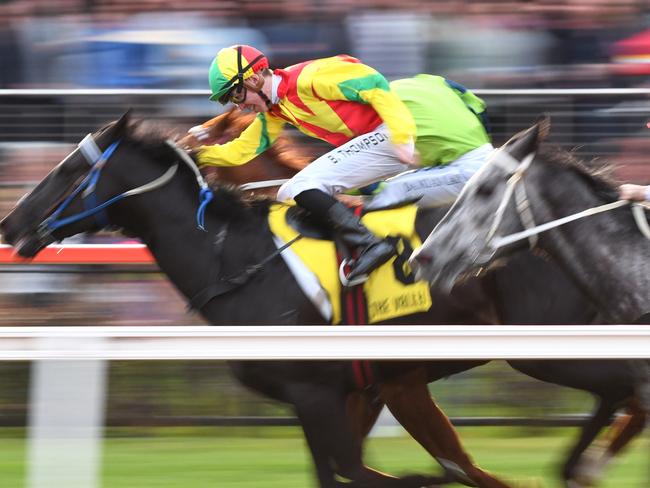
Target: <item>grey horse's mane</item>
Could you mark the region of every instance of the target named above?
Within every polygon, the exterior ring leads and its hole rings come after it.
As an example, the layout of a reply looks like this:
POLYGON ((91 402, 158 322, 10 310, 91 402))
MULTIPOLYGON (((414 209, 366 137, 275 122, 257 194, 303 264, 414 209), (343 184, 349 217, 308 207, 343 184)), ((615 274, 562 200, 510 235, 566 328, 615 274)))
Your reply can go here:
POLYGON ((547 146, 538 151, 538 156, 552 163, 574 172, 583 178, 595 192, 606 200, 616 200, 618 197, 617 187, 619 183, 613 175, 614 167, 611 163, 595 158, 587 162, 584 159, 577 157, 573 151, 568 151, 555 146, 547 146))

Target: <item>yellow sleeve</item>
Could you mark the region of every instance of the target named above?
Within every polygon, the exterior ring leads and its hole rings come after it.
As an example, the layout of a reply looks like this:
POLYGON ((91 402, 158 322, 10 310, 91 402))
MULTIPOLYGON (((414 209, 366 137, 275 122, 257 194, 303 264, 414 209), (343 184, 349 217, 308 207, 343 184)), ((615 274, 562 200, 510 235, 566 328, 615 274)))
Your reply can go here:
POLYGON ((410 112, 406 106, 391 89, 386 79, 374 69, 361 63, 354 63, 341 61, 325 67, 317 71, 312 78, 312 87, 319 96, 327 100, 344 100, 367 104, 372 106, 386 125, 390 133, 391 141, 395 144, 403 144, 415 140, 416 130, 416 125, 410 112))
POLYGON ((395 144, 404 144, 415 140, 416 132, 416 126, 413 118, 410 112, 406 106, 397 96, 394 92, 377 90, 378 91, 363 92, 359 95, 375 109, 388 128, 391 136, 391 141, 395 144))
POLYGON ((199 150, 197 158, 199 166, 238 166, 246 163, 269 148, 281 133, 285 122, 280 118, 261 112, 246 129, 235 139, 227 143, 208 146, 202 146, 199 150))

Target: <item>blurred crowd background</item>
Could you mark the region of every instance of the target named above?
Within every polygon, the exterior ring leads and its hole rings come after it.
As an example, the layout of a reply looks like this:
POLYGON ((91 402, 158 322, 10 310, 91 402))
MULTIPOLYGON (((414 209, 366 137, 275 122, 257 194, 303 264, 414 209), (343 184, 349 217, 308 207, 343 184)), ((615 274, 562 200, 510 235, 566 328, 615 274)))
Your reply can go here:
MULTIPOLYGON (((0 0, 0 215, 4 215, 15 202, 70 151, 74 142, 131 107, 136 115, 176 125, 181 132, 223 110, 204 96, 79 95, 11 93, 10 89, 208 89, 207 68, 219 48, 238 43, 253 44, 269 56, 272 67, 282 67, 308 59, 343 53, 354 55, 392 79, 424 72, 441 74, 474 89, 621 88, 650 88, 650 0, 270 0, 0 0)), ((199 316, 185 312, 185 302, 160 274, 84 266, 62 272, 53 268, 40 269, 1 265, 0 270, 0 326, 45 325, 178 325, 203 324, 199 316)), ((533 122, 540 111, 553 114, 555 142, 589 157, 604 157, 616 163, 622 180, 649 181, 647 163, 650 109, 647 95, 500 95, 486 95, 496 144, 533 122)), ((231 413, 236 402, 239 414, 259 414, 268 411, 268 405, 227 393, 235 388, 222 364, 115 364, 111 366, 112 389, 109 410, 112 414, 231 413)), ((574 412, 589 408, 587 395, 566 396, 496 365, 446 390, 446 401, 460 412, 486 413, 489 408, 476 406, 487 397, 500 413, 574 412), (502 388, 506 380, 514 388, 502 388), (486 376, 499 379, 485 383, 486 376)), ((3 364, 0 376, 0 415, 25 415, 28 364, 3 364)), ((298 136, 301 145, 315 144, 298 136)))
POLYGON ((612 2, 600 0, 450 0, 281 0, 269 2, 254 0, 189 0, 181 2, 162 0, 12 0, 0 2, 0 87, 70 87, 205 88, 207 67, 218 48, 237 43, 253 44, 269 55, 272 67, 281 67, 308 59, 346 52, 358 57, 390 78, 408 76, 418 72, 440 72, 472 87, 502 87, 631 86, 645 83, 643 76, 650 72, 650 3, 646 0, 619 0, 612 2))

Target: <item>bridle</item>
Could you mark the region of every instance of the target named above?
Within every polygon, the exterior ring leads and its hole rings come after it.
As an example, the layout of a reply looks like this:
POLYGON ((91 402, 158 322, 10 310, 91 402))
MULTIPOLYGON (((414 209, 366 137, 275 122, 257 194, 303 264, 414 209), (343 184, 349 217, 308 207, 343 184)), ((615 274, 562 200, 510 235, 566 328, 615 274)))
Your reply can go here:
MULTIPOLYGON (((54 211, 38 225, 36 233, 40 243, 45 243, 55 241, 51 234, 56 230, 89 217, 94 217, 101 229, 110 224, 105 209, 114 204, 126 198, 155 190, 169 183, 178 170, 178 161, 169 167, 162 175, 149 182, 132 189, 123 192, 101 203, 97 202, 96 188, 104 167, 120 145, 121 140, 117 140, 112 143, 102 152, 99 148, 92 134, 88 134, 78 145, 76 151, 80 152, 90 167, 90 171, 79 184, 60 204, 56 206, 54 211), (84 205, 85 210, 63 218, 59 218, 62 213, 80 194, 84 205)), ((200 188, 199 196, 200 204, 197 213, 197 224, 203 230, 205 208, 212 198, 212 192, 198 169, 190 157, 170 140, 165 141, 186 164, 191 168, 195 175, 200 188)))
POLYGON ((524 180, 524 176, 535 156, 534 152, 529 153, 522 160, 518 160, 502 149, 495 152, 490 162, 505 171, 508 178, 504 194, 496 212, 483 249, 493 255, 498 249, 527 239, 531 250, 538 244, 538 235, 546 231, 586 217, 630 205, 636 222, 639 229, 646 238, 650 239, 650 227, 645 217, 644 205, 626 200, 620 200, 587 209, 540 225, 536 225, 527 193, 524 180), (516 210, 524 230, 505 236, 498 236, 497 233, 502 223, 505 211, 510 201, 514 197, 516 210))
MULTIPOLYGON (((526 171, 530 166, 535 156, 534 152, 527 155, 521 161, 517 160, 508 153, 502 150, 498 150, 493 156, 491 163, 504 170, 509 177, 506 183, 506 187, 504 194, 495 214, 493 222, 488 233, 486 246, 496 250, 503 245, 498 245, 495 241, 499 239, 496 234, 502 223, 506 208, 510 201, 514 196, 517 212, 524 229, 529 230, 535 227, 535 221, 530 206, 523 178, 526 171)), ((537 234, 527 236, 530 248, 534 248, 538 242, 537 234)))
MULTIPOLYGON (((79 144, 77 149, 84 157, 90 167, 90 171, 77 187, 73 190, 37 228, 37 237, 42 245, 53 242, 52 231, 94 215, 102 228, 110 224, 104 210, 108 207, 126 198, 155 190, 169 183, 177 172, 180 163, 176 162, 166 170, 164 174, 145 184, 119 194, 97 205, 95 190, 103 169, 120 144, 120 140, 114 141, 102 153, 92 135, 88 134, 79 144), (60 215, 80 193, 86 210, 60 219, 60 215)), ((287 248, 303 236, 300 234, 256 263, 248 265, 234 274, 226 277, 220 277, 221 267, 220 257, 228 232, 228 223, 224 222, 216 231, 212 246, 215 259, 208 284, 189 300, 188 308, 197 310, 202 308, 212 299, 241 287, 265 268, 268 263, 279 256, 287 248)), ((191 157, 171 140, 166 140, 165 143, 174 150, 179 159, 185 163, 195 175, 199 188, 199 206, 196 216, 198 229, 204 230, 205 209, 213 198, 213 193, 191 157)))

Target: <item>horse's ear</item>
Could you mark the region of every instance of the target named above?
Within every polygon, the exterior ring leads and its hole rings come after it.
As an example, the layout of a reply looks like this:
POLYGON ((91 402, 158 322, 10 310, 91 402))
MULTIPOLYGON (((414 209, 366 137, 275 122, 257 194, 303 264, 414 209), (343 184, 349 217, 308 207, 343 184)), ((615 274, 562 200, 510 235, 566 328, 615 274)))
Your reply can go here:
POLYGON ((539 129, 538 136, 538 145, 547 138, 550 133, 551 125, 551 117, 547 114, 542 114, 538 119, 536 123, 539 129))
POLYGON ((504 149, 512 156, 519 161, 532 152, 536 152, 540 144, 549 134, 551 124, 549 115, 542 115, 533 126, 516 134, 504 145, 504 149))
POLYGON ((128 109, 114 124, 112 128, 113 133, 115 137, 121 135, 129 125, 131 117, 131 109, 128 109))

